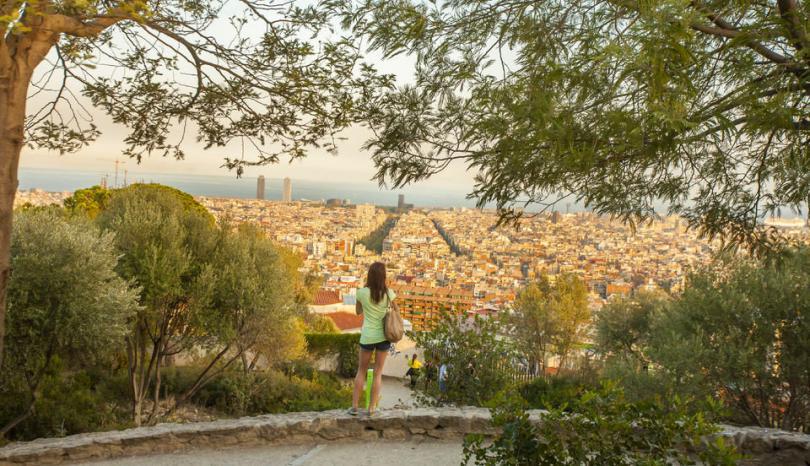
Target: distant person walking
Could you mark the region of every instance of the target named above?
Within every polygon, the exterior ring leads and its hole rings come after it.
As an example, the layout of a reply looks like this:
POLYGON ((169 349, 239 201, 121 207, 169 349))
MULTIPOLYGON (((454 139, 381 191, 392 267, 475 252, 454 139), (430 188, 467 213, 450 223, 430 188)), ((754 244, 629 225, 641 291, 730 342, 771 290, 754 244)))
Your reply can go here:
POLYGON ((390 304, 396 297, 395 293, 386 287, 386 271, 385 264, 376 261, 369 268, 365 287, 358 289, 356 293, 356 314, 364 316, 361 332, 358 371, 355 379, 352 404, 348 414, 355 415, 359 414, 358 405, 362 393, 371 356, 375 353, 374 375, 371 392, 371 399, 368 409, 368 414, 373 415, 379 401, 383 369, 391 344, 385 337, 383 319, 390 304))
POLYGON ((437 373, 438 367, 437 369, 436 362, 431 358, 427 358, 423 371, 424 373, 424 390, 427 391, 432 382, 436 380, 437 373))
POLYGON ((442 363, 438 370, 438 381, 440 393, 440 399, 444 400, 447 390, 447 372, 448 368, 446 363, 442 363))
POLYGON ((409 368, 407 372, 406 371, 406 376, 410 376, 410 386, 412 389, 415 388, 417 380, 419 376, 421 371, 422 363, 417 359, 417 355, 413 353, 412 359, 408 363, 409 368))

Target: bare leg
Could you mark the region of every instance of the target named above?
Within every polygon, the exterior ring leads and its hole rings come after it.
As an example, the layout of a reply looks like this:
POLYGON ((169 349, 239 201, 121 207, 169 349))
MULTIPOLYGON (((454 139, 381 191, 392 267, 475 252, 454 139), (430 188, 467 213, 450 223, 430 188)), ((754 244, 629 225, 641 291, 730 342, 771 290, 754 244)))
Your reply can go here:
POLYGON ((382 381, 382 375, 384 366, 388 353, 387 351, 376 351, 374 373, 374 375, 371 396, 371 403, 368 411, 371 413, 376 409, 378 404, 382 381))
POLYGON ((355 378, 352 402, 352 407, 356 409, 358 408, 359 400, 364 387, 367 372, 371 356, 374 352, 360 349, 359 354, 359 358, 358 371, 355 378))

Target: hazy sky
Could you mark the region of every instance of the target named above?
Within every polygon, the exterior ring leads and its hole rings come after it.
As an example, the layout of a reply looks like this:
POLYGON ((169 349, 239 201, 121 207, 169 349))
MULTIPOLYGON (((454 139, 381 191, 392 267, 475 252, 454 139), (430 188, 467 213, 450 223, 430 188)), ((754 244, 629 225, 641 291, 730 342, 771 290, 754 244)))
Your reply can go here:
MULTIPOLYGON (((74 154, 61 155, 41 150, 23 149, 20 166, 30 168, 44 168, 114 173, 116 158, 127 163, 121 166, 132 174, 143 173, 165 173, 236 176, 221 166, 225 157, 238 155, 238 149, 213 148, 207 151, 187 137, 183 147, 186 153, 186 159, 181 161, 154 155, 143 160, 140 164, 121 155, 125 147, 122 141, 127 133, 126 128, 114 124, 104 112, 86 104, 93 113, 94 122, 102 132, 102 136, 89 146, 74 154)), ((307 158, 291 163, 285 160, 276 165, 246 168, 245 176, 253 177, 261 175, 271 178, 289 177, 295 179, 362 182, 370 180, 376 171, 369 154, 360 149, 368 134, 366 129, 358 127, 345 130, 342 136, 347 139, 338 143, 338 156, 314 149, 307 158)), ((472 187, 472 174, 468 173, 463 165, 458 164, 448 168, 444 173, 419 185, 427 189, 434 187, 450 187, 469 191, 472 187)), ((400 84, 411 81, 413 66, 411 59, 400 57, 383 62, 376 60, 376 64, 381 71, 396 74, 400 84)), ((36 109, 36 102, 29 102, 29 112, 36 109)), ((44 62, 38 71, 43 72, 48 66, 44 62)), ((229 34, 229 29, 223 29, 222 34, 229 34)))
MULTIPOLYGON (((116 159, 122 161, 121 170, 126 169, 132 174, 143 173, 164 173, 235 176, 235 173, 221 167, 224 157, 233 153, 216 147, 207 151, 191 143, 186 145, 186 159, 181 161, 154 155, 143 159, 140 164, 121 155, 125 145, 121 142, 127 131, 104 123, 107 117, 103 112, 97 112, 96 120, 103 132, 99 140, 77 153, 62 155, 40 150, 24 149, 21 159, 21 167, 44 168, 114 173, 116 159)), ((286 159, 279 164, 260 167, 247 167, 245 176, 253 177, 263 175, 269 178, 281 178, 285 177, 318 181, 345 181, 360 182, 370 180, 376 171, 368 153, 360 150, 367 131, 362 128, 350 128, 344 132, 345 141, 339 142, 339 151, 337 156, 328 154, 323 151, 313 150, 307 158, 289 163, 286 159)), ((455 165, 431 180, 418 184, 428 189, 432 187, 446 187, 472 189, 472 175, 467 173, 463 165, 455 165)))

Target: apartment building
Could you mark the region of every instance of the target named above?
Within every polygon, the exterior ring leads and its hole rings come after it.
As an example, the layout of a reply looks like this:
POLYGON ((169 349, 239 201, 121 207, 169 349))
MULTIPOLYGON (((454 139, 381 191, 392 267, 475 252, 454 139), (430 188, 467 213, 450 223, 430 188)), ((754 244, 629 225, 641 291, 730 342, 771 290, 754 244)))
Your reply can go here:
POLYGON ((403 318, 411 322, 414 331, 430 330, 444 313, 463 314, 470 312, 475 304, 473 292, 456 288, 430 287, 397 284, 391 287, 397 295, 397 301, 403 318))

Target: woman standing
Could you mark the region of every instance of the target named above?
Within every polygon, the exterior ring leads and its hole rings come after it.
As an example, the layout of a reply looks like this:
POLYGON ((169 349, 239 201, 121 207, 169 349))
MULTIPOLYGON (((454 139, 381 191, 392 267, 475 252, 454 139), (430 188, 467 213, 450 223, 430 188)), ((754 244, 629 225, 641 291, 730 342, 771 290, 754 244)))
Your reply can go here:
POLYGON ((358 371, 355 379, 352 404, 349 414, 358 415, 358 405, 365 381, 367 371, 372 354, 376 351, 373 380, 368 415, 373 414, 379 400, 383 369, 391 343, 387 341, 384 332, 383 319, 392 300, 396 297, 395 293, 386 287, 386 269, 384 264, 380 262, 374 262, 369 268, 365 287, 357 290, 356 296, 357 300, 356 307, 357 314, 364 316, 361 332, 358 371))

